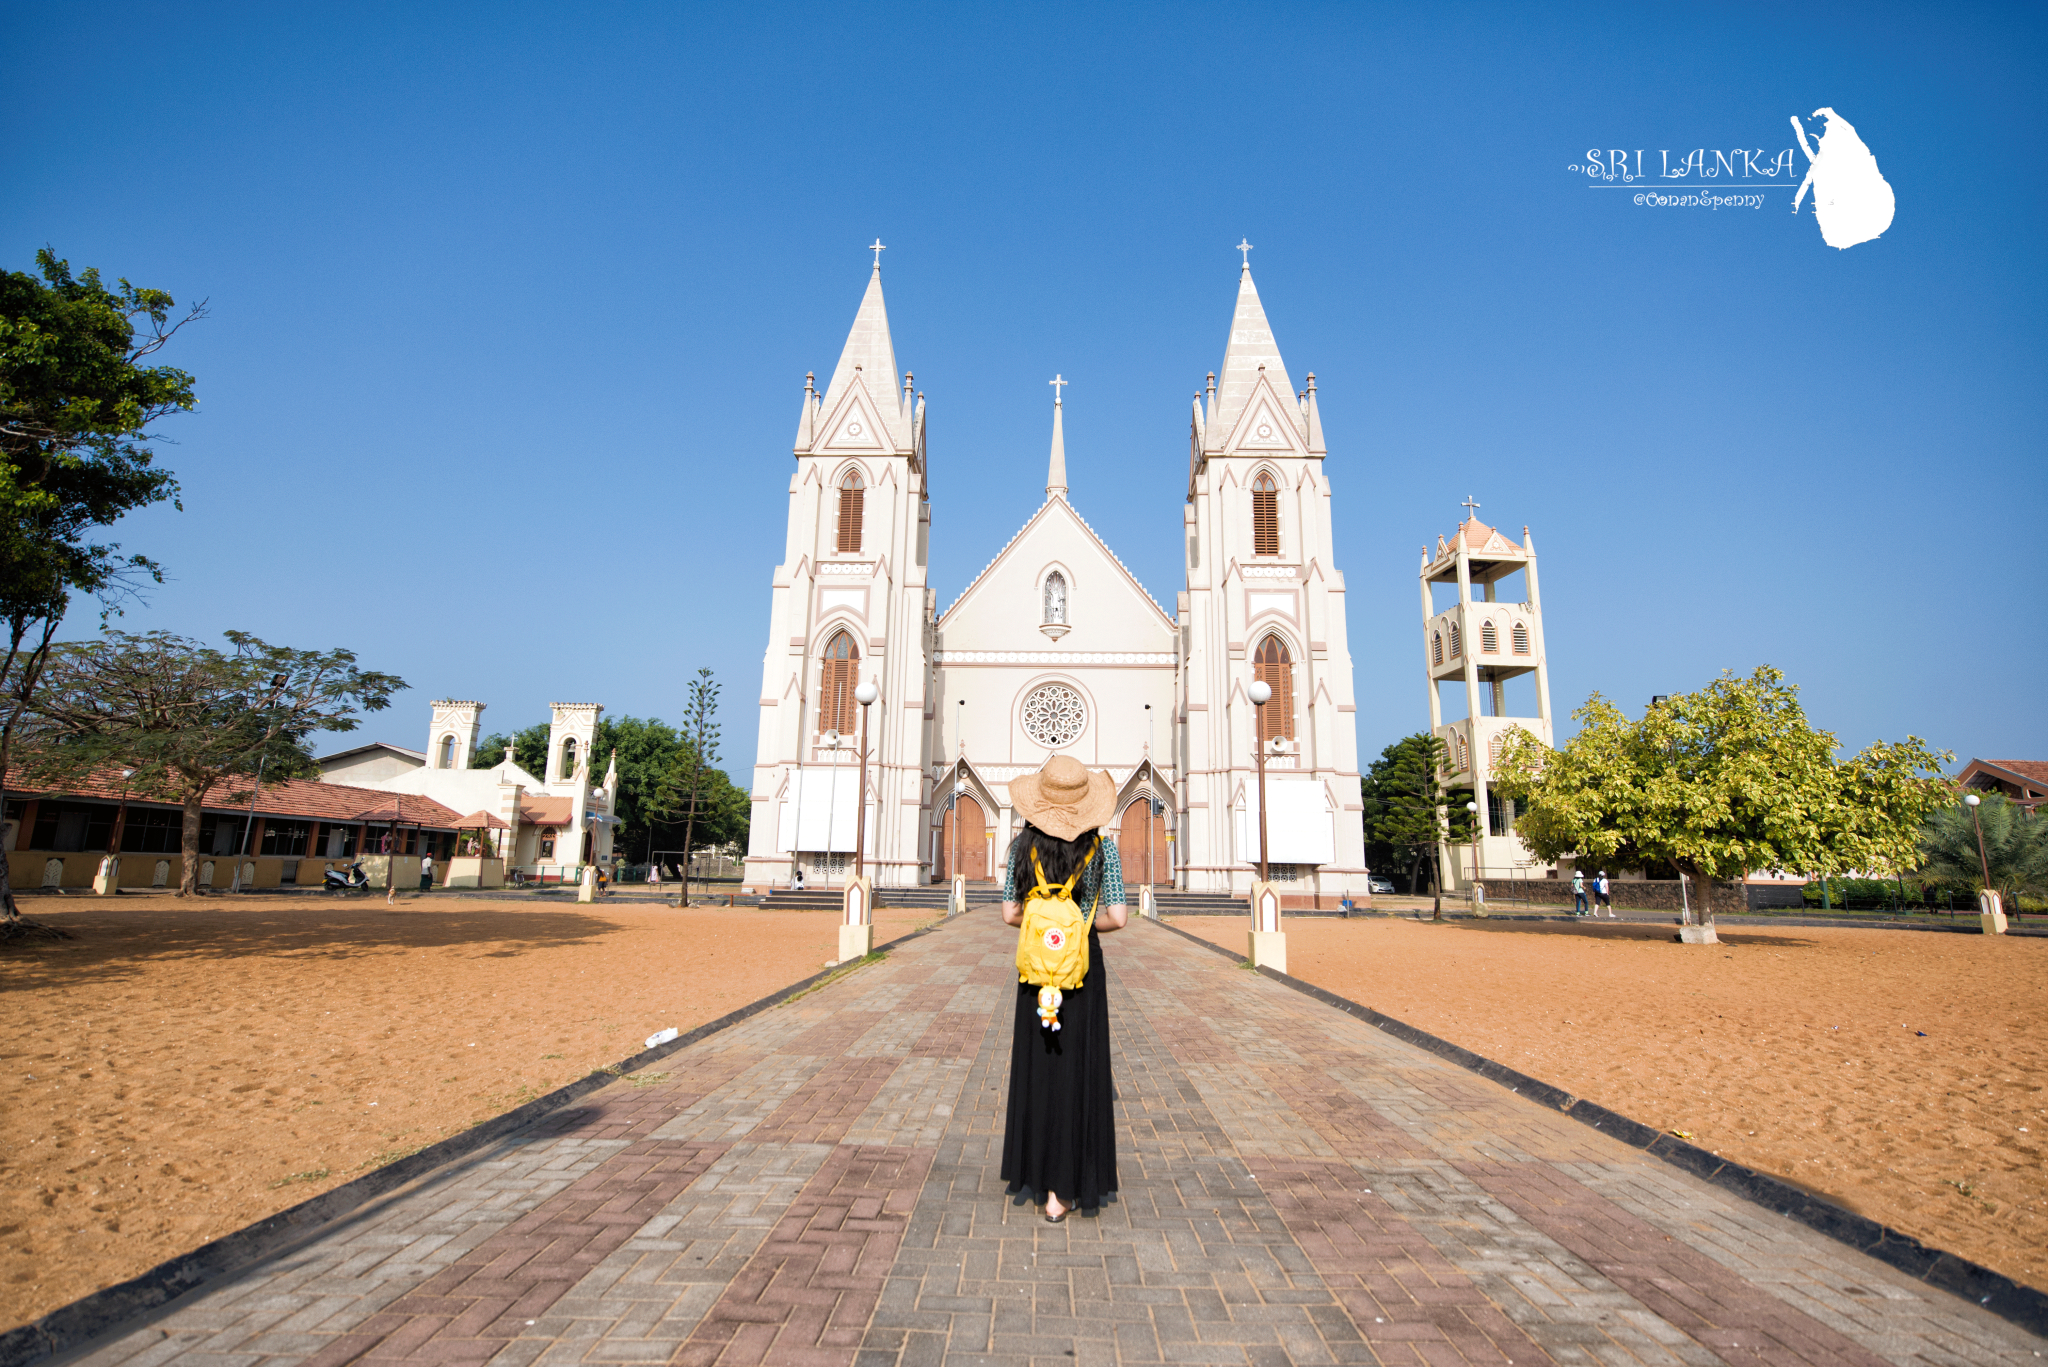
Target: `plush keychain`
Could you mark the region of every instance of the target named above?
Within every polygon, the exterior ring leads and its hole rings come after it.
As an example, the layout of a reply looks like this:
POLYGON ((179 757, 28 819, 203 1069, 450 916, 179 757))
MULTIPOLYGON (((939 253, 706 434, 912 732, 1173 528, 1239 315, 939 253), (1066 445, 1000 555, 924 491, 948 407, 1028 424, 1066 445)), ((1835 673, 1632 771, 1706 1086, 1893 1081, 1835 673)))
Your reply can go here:
POLYGON ((1058 1011, 1063 999, 1060 989, 1052 986, 1042 986, 1038 995, 1037 1013, 1041 1021, 1041 1026, 1057 1032, 1061 1028, 1058 1018, 1058 1011))

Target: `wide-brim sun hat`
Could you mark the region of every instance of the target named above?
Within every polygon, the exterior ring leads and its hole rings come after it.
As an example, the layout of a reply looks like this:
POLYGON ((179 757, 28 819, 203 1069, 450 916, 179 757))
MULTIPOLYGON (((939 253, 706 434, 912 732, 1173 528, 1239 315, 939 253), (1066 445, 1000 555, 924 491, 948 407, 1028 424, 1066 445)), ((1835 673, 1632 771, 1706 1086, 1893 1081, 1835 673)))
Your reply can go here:
POLYGON ((1013 807, 1029 823, 1049 835, 1062 840, 1072 840, 1107 823, 1114 812, 1116 797, 1115 782, 1106 771, 1089 772, 1079 762, 1065 755, 1053 755, 1040 771, 1013 778, 1008 785, 1013 807))

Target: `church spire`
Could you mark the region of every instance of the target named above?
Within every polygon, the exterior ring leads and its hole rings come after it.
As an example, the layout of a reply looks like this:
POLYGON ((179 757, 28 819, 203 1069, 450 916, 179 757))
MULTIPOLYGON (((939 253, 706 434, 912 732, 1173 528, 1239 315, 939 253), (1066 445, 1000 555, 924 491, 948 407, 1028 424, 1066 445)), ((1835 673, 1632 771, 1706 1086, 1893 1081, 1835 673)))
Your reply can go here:
POLYGON ((1055 388, 1055 406, 1046 491, 1048 500, 1057 497, 1064 501, 1068 492, 1063 435, 1061 393, 1068 382, 1057 374, 1048 384, 1055 388))
POLYGON ((826 389, 821 409, 829 414, 858 370, 885 423, 899 404, 895 390, 899 379, 880 278, 879 253, 877 249, 877 261, 841 355, 826 389))
POLYGON ((1262 368, 1267 370, 1284 394, 1294 393, 1272 329, 1253 281, 1247 260, 1241 269, 1240 284, 1222 370, 1218 396, 1208 416, 1208 428, 1220 437, 1229 434, 1244 411, 1262 368))

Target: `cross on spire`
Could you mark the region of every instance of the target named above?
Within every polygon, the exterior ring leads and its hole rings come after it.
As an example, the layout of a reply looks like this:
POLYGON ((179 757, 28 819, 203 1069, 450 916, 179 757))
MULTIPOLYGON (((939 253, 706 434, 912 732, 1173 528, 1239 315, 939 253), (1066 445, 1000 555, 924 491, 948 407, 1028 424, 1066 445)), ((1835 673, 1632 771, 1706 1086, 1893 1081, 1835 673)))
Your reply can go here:
POLYGON ((1474 520, 1476 515, 1476 511, 1481 505, 1477 502, 1471 499, 1468 494, 1468 498, 1460 505, 1467 509, 1468 516, 1467 521, 1474 520))
POLYGON ((1253 244, 1249 244, 1248 240, 1242 239, 1238 247, 1241 252, 1243 260, 1243 268, 1248 270, 1248 255, 1250 250, 1254 249, 1253 244))
POLYGON ((870 248, 875 254, 874 261, 875 270, 879 270, 880 253, 888 248, 877 238, 870 248))
POLYGON ((1056 374, 1055 378, 1047 383, 1055 388, 1055 397, 1056 407, 1060 404, 1062 396, 1062 387, 1073 382, 1065 381, 1062 376, 1056 374))

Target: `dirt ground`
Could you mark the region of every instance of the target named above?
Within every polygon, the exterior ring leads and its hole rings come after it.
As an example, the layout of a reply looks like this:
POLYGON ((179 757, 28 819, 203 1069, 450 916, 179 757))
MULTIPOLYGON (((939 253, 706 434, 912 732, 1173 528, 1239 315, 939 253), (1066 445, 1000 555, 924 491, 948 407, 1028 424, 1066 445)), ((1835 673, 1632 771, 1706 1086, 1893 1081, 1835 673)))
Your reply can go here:
MULTIPOLYGON (((0 1328, 25 1322, 638 1051, 656 1029, 699 1025, 818 971, 838 950, 834 915, 616 905, 512 904, 453 898, 333 903, 300 895, 213 902, 125 896, 113 903, 27 898, 27 915, 75 934, 69 942, 0 946, 0 994, 7 1024, 0 1045, 0 1328)), ((925 914, 878 912, 878 944, 927 922, 925 914)))
MULTIPOLYGON (((1878 929, 1720 929, 1722 946, 1679 946, 1670 927, 1375 919, 1293 919, 1286 923, 1289 973, 1732 1159, 1827 1195, 1841 1204, 2037 1287, 2048 1289, 2048 1173, 2042 1163, 2048 1108, 2048 940, 1878 929)), ((1247 927, 1237 918, 1184 917, 1175 925, 1243 954, 1247 927)))

